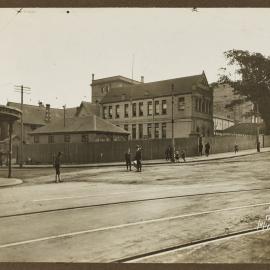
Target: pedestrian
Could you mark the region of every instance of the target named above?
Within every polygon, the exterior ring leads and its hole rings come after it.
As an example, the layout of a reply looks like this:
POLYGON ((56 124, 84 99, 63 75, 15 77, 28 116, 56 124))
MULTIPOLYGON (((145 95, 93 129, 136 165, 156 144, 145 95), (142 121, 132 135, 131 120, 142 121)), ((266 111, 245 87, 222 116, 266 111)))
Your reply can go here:
POLYGON ((1 168, 3 164, 2 157, 3 155, 1 151, 0 154, 0 164, 1 168))
POLYGON ((130 148, 128 148, 127 152, 125 154, 125 158, 127 171, 131 171, 131 155, 130 148))
POLYGON ((234 147, 235 155, 239 150, 238 144, 235 144, 234 147))
POLYGON ((142 168, 142 162, 141 164, 142 156, 142 150, 140 146, 138 145, 137 144, 136 150, 135 159, 137 166, 137 172, 141 172, 142 168))
POLYGON ((199 155, 202 156, 203 154, 203 144, 201 143, 199 143, 199 155))
POLYGON ((210 145, 208 141, 205 145, 205 154, 208 158, 210 151, 210 145))
POLYGON ((168 161, 171 159, 171 146, 169 145, 165 152, 165 156, 167 162, 168 161))
POLYGON ((176 162, 180 162, 180 157, 179 152, 177 149, 175 152, 175 160, 176 162))
POLYGON ((258 139, 257 144, 257 152, 260 152, 260 141, 258 139))
POLYGON ((182 158, 185 163, 186 161, 186 154, 185 150, 182 150, 181 153, 181 158, 182 158))
POLYGON ((54 165, 56 172, 55 181, 56 183, 61 182, 62 182, 62 181, 60 177, 60 171, 61 161, 61 157, 62 153, 60 152, 58 152, 57 156, 56 156, 54 161, 54 165))

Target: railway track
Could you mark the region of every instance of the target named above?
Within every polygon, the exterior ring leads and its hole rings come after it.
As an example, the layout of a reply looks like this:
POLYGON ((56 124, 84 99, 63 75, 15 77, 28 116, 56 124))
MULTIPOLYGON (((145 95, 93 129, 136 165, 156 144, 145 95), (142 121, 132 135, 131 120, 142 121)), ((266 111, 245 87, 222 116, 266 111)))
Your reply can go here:
POLYGON ((241 192, 252 192, 266 190, 270 190, 270 186, 266 188, 262 188, 246 189, 239 190, 225 191, 215 192, 199 193, 195 194, 179 195, 167 196, 161 197, 151 198, 132 200, 121 201, 97 204, 83 205, 79 206, 65 207, 52 209, 48 209, 37 211, 28 212, 12 214, 4 215, 0 215, 0 219, 2 218, 6 218, 20 216, 32 215, 46 213, 62 211, 65 211, 77 209, 94 208, 99 207, 103 207, 115 205, 127 204, 145 202, 149 201, 164 200, 168 199, 185 198, 200 196, 204 196, 220 194, 240 193, 241 192))

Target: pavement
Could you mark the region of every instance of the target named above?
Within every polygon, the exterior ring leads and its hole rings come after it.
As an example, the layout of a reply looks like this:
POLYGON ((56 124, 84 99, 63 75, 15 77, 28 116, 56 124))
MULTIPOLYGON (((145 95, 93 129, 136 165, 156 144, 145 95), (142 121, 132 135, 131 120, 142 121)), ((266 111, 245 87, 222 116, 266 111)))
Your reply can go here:
POLYGON ((19 179, 15 178, 0 178, 0 187, 4 187, 17 185, 23 183, 23 181, 19 179))
MULTIPOLYGON (((242 150, 238 153, 230 152, 211 154, 208 157, 204 156, 187 157, 185 163, 192 163, 205 162, 224 159, 228 159, 238 157, 250 155, 259 154, 256 149, 249 149, 247 150, 242 150)), ((109 163, 102 163, 80 164, 63 164, 62 167, 65 168, 91 168, 114 167, 121 167, 125 166, 123 162, 111 162, 109 163)), ((10 179, 6 178, 0 178, 0 188, 3 187, 17 185, 22 183, 23 181, 19 179, 11 178, 10 179)), ((166 164, 171 164, 171 162, 163 159, 158 159, 156 160, 147 160, 143 161, 143 166, 159 165, 166 164)), ((24 165, 23 168, 51 168, 53 165, 45 164, 43 165, 24 165)), ((261 148, 261 153, 270 151, 270 147, 261 148)), ((17 169, 18 165, 15 165, 13 167, 17 169)), ((180 162, 183 163, 182 159, 180 162)))

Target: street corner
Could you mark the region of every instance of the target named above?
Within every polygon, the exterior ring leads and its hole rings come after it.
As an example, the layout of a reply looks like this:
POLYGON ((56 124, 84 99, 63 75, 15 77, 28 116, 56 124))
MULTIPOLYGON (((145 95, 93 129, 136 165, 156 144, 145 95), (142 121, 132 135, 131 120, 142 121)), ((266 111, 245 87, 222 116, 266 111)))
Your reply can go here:
POLYGON ((20 179, 16 178, 0 178, 0 188, 5 187, 19 185, 23 183, 24 182, 20 179))

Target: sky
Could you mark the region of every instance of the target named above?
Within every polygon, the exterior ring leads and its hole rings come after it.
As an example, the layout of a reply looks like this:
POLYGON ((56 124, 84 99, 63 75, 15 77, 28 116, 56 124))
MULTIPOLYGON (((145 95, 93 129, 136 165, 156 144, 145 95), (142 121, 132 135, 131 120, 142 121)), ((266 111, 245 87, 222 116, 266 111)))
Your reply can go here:
POLYGON ((202 8, 195 12, 188 8, 77 8, 73 9, 61 8, 24 8, 19 14, 15 8, 0 8, 0 104, 5 104, 9 101, 20 102, 20 93, 15 91, 14 85, 24 85, 31 88, 31 93, 24 96, 24 103, 37 105, 39 100, 56 108, 78 106, 81 101, 91 101, 91 74, 94 73, 96 79, 118 75, 125 76, 131 78, 133 65, 133 78, 138 81, 143 75, 146 82, 156 81, 199 74, 204 70, 209 83, 216 81, 221 67, 227 66, 223 52, 232 49, 239 49, 262 53, 269 57, 270 33, 269 29, 270 21, 270 9, 248 8, 202 8))

